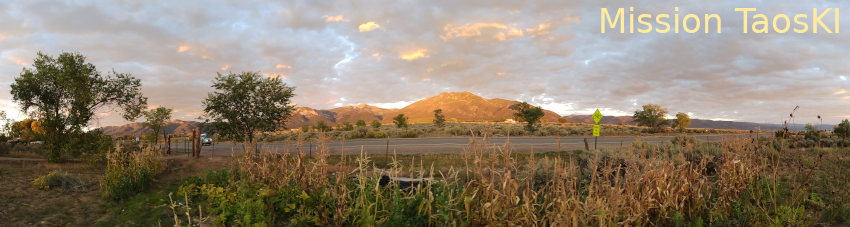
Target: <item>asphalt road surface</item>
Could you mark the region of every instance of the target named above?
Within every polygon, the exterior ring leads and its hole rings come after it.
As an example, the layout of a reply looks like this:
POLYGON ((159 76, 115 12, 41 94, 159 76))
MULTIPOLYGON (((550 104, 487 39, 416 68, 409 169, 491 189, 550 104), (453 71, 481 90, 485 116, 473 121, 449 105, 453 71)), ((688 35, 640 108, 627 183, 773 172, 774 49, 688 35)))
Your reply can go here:
MULTIPOLYGON (((329 153, 333 155, 341 154, 344 149, 346 154, 358 154, 362 151, 368 154, 383 154, 387 152, 401 154, 446 153, 459 153, 468 148, 470 137, 437 137, 435 138, 402 138, 382 139, 362 139, 345 141, 343 147, 343 141, 335 141, 328 143, 329 153)), ((490 145, 503 145, 509 140, 515 152, 538 152, 555 151, 559 149, 558 137, 495 137, 490 139, 490 145)), ((611 148, 631 145, 635 137, 599 137, 595 142, 593 137, 560 137, 560 150, 569 150, 584 149, 584 139, 586 138, 591 149, 596 148, 611 148)), ((217 143, 212 146, 203 146, 201 155, 219 155, 227 156, 233 154, 242 154, 242 144, 226 143, 217 143)), ((287 152, 296 153, 295 144, 289 143, 275 142, 277 143, 259 143, 258 146, 267 150, 279 153, 287 152)), ((750 137, 749 133, 742 135, 721 135, 695 136, 699 141, 719 141, 724 138, 735 137, 750 137)), ((639 138, 647 142, 658 143, 671 140, 673 136, 663 137, 645 137, 639 138)), ((303 143, 303 152, 316 154, 318 148, 318 143, 303 143)), ((183 152, 188 146, 184 143, 172 142, 172 148, 183 152)), ((764 133, 759 135, 763 137, 772 135, 764 133)), ((753 137, 758 136, 754 133, 753 137)))

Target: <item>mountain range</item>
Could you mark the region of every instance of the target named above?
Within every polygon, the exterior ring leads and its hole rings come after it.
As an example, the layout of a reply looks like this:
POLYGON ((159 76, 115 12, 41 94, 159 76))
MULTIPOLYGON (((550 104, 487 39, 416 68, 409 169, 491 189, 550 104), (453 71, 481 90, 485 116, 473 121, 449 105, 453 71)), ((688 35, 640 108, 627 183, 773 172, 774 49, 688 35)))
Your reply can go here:
MULTIPOLYGON (((327 110, 304 107, 297 107, 285 126, 292 129, 299 128, 303 126, 312 126, 321 120, 333 126, 345 122, 354 124, 359 120, 363 120, 368 124, 375 120, 385 124, 392 123, 392 118, 403 113, 412 123, 425 122, 431 122, 434 118, 434 110, 440 109, 447 120, 466 121, 495 121, 501 118, 512 119, 517 107, 521 102, 496 98, 492 99, 487 99, 468 92, 446 92, 413 103, 400 109, 393 108, 389 109, 364 104, 345 106, 327 110)), ((693 119, 690 127, 694 128, 737 129, 754 129, 759 126, 765 129, 776 129, 781 127, 777 124, 764 124, 744 122, 720 121, 693 119)), ((142 124, 137 122, 119 126, 108 126, 100 128, 107 134, 117 136, 129 134, 140 135, 148 131, 142 124)), ((192 121, 172 120, 166 130, 167 134, 186 134, 197 128, 199 122, 192 121)), ((600 122, 602 124, 619 124, 634 125, 631 116, 604 116, 600 122)), ((593 123, 592 117, 588 115, 571 115, 563 117, 572 122, 580 122, 593 123)), ((551 111, 545 110, 543 120, 556 123, 561 116, 551 111)))

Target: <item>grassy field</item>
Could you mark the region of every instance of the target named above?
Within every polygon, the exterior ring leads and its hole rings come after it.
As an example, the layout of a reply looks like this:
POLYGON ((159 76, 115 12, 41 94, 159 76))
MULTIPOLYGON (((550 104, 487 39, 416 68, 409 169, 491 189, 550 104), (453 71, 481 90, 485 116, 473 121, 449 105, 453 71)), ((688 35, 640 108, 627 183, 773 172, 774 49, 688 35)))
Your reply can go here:
MULTIPOLYGON (((278 226, 404 226, 502 225, 507 226, 554 225, 564 226, 634 225, 687 226, 808 226, 825 224, 839 226, 850 224, 850 148, 791 148, 795 140, 751 139, 727 139, 720 142, 702 143, 690 137, 682 136, 660 146, 638 141, 623 149, 555 151, 534 154, 513 152, 510 144, 490 144, 485 136, 473 140, 462 154, 362 155, 356 150, 345 156, 326 155, 327 147, 320 143, 317 154, 310 157, 296 147, 280 155, 264 152, 260 157, 248 158, 243 156, 164 159, 153 149, 110 155, 109 166, 92 167, 79 163, 51 164, 40 162, 0 162, 0 198, 5 205, 0 207, 0 222, 13 226, 32 225, 63 226, 169 226, 175 225, 278 226), (378 181, 381 175, 434 179, 414 189, 405 189, 393 183, 383 187, 378 181), (152 183, 122 188, 104 182, 143 182, 138 178, 150 178, 152 183), (151 175, 139 174, 144 169, 150 170, 151 175)), ((320 141, 330 141, 330 137, 320 135, 320 141)))
MULTIPOLYGON (((408 128, 399 128, 392 124, 385 124, 378 128, 368 126, 356 127, 351 131, 336 130, 323 133, 335 140, 349 139, 384 138, 388 136, 393 138, 428 137, 462 137, 483 136, 484 131, 490 130, 490 136, 498 137, 541 136, 592 136, 592 124, 584 123, 545 123, 540 125, 537 131, 533 132, 528 131, 523 128, 525 124, 518 123, 514 124, 508 123, 461 123, 447 122, 444 127, 438 127, 432 123, 422 123, 410 124, 408 128)), ((630 125, 602 125, 600 135, 605 136, 644 136, 681 134, 680 132, 667 128, 660 132, 650 132, 649 128, 630 125)), ((259 136, 260 142, 267 142, 294 141, 298 139, 298 134, 302 134, 307 139, 317 139, 321 132, 312 131, 306 132, 299 130, 294 130, 259 136)), ((734 134, 749 133, 749 130, 718 129, 689 128, 684 131, 688 134, 698 135, 715 134, 734 134)), ((763 133, 773 133, 771 132, 759 132, 763 133)))

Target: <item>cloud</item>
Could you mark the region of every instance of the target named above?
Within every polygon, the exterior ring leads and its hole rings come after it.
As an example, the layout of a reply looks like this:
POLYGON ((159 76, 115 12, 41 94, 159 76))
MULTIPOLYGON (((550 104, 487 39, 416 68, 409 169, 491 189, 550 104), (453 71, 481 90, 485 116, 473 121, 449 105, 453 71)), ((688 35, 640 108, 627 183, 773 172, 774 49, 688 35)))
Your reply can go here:
POLYGON ((375 29, 380 28, 380 25, 376 23, 372 22, 367 22, 369 23, 361 24, 359 27, 360 32, 365 32, 370 31, 375 29))
POLYGON ((472 24, 468 24, 460 26, 454 26, 451 24, 446 25, 443 29, 446 33, 440 36, 443 40, 446 40, 457 37, 462 37, 477 36, 481 35, 481 29, 488 28, 504 29, 508 27, 504 24, 494 23, 476 23, 472 24))
POLYGON ((350 20, 345 18, 344 19, 342 15, 331 16, 326 16, 328 15, 321 17, 323 18, 327 18, 326 21, 327 22, 349 22, 350 20))
POLYGON ((338 99, 332 99, 328 100, 325 104, 326 105, 333 104, 338 102, 338 99))
POLYGON ((225 66, 221 68, 221 70, 226 71, 230 68, 230 65, 225 65, 225 66))
POLYGON ((840 90, 832 94, 843 94, 847 92, 843 89, 840 90))
POLYGON ((430 56, 425 53, 426 52, 429 50, 425 49, 418 49, 415 51, 403 53, 400 53, 399 56, 402 60, 403 59, 410 61, 421 58, 427 58, 430 56))
MULTIPOLYGON (((215 0, 203 3, 154 0, 126 5, 108 1, 35 1, 13 0, 7 4, 0 3, 0 51, 0 84, 8 89, 23 67, 30 67, 38 51, 57 57, 62 51, 80 52, 102 72, 128 73, 142 80, 142 91, 149 99, 149 105, 175 108, 175 118, 190 120, 197 118, 217 72, 227 70, 258 71, 272 77, 281 75, 285 84, 296 87, 294 101, 303 106, 324 109, 349 103, 379 103, 396 106, 449 91, 470 91, 486 98, 523 99, 562 113, 589 114, 597 108, 615 113, 631 113, 642 105, 655 102, 673 112, 690 112, 702 118, 777 122, 798 104, 800 121, 815 121, 817 114, 837 123, 850 109, 844 94, 829 94, 847 89, 850 72, 850 33, 762 34, 743 34, 741 13, 730 10, 745 4, 770 18, 778 14, 805 14, 815 8, 848 8, 850 2, 821 0, 782 2, 748 0, 711 2, 663 0, 637 4, 632 14, 718 14, 723 18, 722 33, 626 33, 612 32, 600 33, 599 8, 628 8, 632 1, 618 0, 604 2, 571 0, 507 1, 380 1, 366 5, 347 2, 250 0, 246 2, 215 0), (343 96, 348 101, 326 102, 343 96), (823 99, 824 92, 835 97, 823 99)), ((0 109, 16 110, 9 92, 1 92, 0 109)), ((116 113, 98 120, 102 126, 126 123, 116 113)), ((844 25, 850 17, 840 17, 844 25)))

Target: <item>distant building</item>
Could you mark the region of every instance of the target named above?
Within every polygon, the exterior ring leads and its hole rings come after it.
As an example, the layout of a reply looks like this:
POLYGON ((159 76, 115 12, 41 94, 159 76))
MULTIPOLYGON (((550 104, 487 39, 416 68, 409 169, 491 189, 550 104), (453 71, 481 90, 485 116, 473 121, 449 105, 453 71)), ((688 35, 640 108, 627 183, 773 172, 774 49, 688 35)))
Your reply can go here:
POLYGON ((506 118, 505 123, 509 123, 513 124, 517 123, 517 121, 513 119, 507 119, 506 118))

